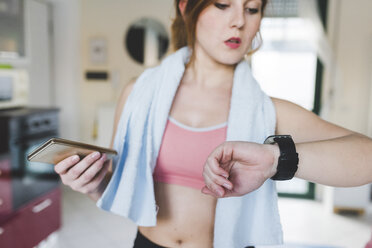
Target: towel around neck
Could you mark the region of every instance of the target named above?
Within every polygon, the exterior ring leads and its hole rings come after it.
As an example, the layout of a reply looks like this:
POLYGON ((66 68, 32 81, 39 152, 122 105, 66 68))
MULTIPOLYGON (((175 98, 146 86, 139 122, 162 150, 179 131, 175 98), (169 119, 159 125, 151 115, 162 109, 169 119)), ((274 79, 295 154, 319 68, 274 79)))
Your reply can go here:
MULTIPOLYGON (((185 65, 189 59, 189 49, 185 47, 164 59, 159 66, 146 70, 137 80, 122 112, 115 138, 114 147, 120 154, 113 160, 114 170, 111 180, 102 196, 96 204, 101 208, 128 218, 140 226, 156 226, 156 213, 157 215, 152 174, 155 166, 169 112, 175 95, 185 70, 185 65)), ((275 182, 269 179, 257 190, 244 196, 218 199, 216 208, 214 232, 214 248, 239 248, 251 245, 276 245, 282 243, 282 230, 278 212, 275 182)), ((275 134, 276 116, 274 106, 271 100, 261 89, 253 77, 247 61, 241 61, 235 69, 228 122, 227 141, 245 141, 262 143, 268 135, 275 134)))

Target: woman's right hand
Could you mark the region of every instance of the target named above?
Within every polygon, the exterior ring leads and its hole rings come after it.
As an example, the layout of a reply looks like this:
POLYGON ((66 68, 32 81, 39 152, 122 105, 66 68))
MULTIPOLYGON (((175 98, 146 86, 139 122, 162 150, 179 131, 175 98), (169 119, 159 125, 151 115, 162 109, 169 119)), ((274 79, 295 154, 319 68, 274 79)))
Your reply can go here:
POLYGON ((80 192, 89 196, 94 200, 98 200, 102 194, 108 182, 104 180, 109 168, 109 161, 105 161, 107 160, 106 154, 102 154, 102 155, 98 152, 93 152, 81 160, 78 155, 74 155, 67 158, 56 164, 54 168, 56 172, 61 176, 62 183, 70 187, 74 190, 80 192))

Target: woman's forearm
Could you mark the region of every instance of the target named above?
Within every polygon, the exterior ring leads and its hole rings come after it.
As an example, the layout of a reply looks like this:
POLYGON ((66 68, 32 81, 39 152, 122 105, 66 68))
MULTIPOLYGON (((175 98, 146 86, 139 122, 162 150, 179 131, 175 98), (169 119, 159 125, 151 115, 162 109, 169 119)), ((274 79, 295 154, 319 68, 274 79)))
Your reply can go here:
POLYGON ((343 187, 359 186, 368 183, 372 182, 372 140, 365 136, 354 133, 349 135, 328 140, 304 143, 297 143, 296 148, 299 155, 299 160, 298 169, 295 176, 309 181, 330 186, 343 187))

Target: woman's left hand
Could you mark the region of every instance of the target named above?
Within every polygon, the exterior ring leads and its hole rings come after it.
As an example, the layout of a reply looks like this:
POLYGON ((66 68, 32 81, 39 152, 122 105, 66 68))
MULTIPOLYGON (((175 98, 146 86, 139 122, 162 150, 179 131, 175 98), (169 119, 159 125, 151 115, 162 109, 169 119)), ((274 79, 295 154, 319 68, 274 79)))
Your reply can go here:
POLYGON ((206 185, 202 190, 203 193, 220 198, 234 196, 241 196, 251 192, 259 188, 264 182, 275 174, 276 170, 279 153, 279 149, 277 145, 269 145, 246 142, 225 142, 219 146, 210 154, 204 167, 203 175, 206 185))

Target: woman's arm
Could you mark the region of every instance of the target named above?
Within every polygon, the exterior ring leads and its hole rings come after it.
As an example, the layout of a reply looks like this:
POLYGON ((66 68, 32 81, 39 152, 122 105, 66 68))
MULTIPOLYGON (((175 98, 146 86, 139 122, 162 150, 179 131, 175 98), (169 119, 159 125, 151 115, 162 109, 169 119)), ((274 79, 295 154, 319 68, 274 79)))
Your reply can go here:
MULTIPOLYGON (((277 114, 277 134, 289 134, 293 137, 299 157, 298 170, 294 176, 310 181, 326 185, 347 187, 363 185, 372 182, 372 140, 367 137, 330 123, 323 120, 311 112, 306 110, 295 104, 279 99, 273 99, 277 114)), ((280 153, 278 145, 271 145, 246 142, 225 142, 214 150, 208 158, 203 173, 206 185, 201 192, 218 197, 237 196, 248 193, 258 188, 268 179, 276 173, 278 158, 280 153)))
MULTIPOLYGON (((102 195, 112 175, 112 160, 106 161, 106 154, 101 154, 94 152, 80 161, 78 156, 72 156, 62 161, 55 165, 55 170, 60 176, 63 183, 76 191, 80 192, 89 196, 92 200, 97 201, 102 195)), ((134 85, 134 80, 124 88, 119 99, 115 112, 114 127, 111 144, 112 147, 119 120, 126 101, 134 85)))
POLYGON ((356 133, 323 120, 311 112, 306 110, 301 107, 290 102, 278 99, 273 99, 277 113, 277 128, 276 132, 279 134, 290 134, 296 144, 296 148, 299 155, 299 160, 298 169, 295 176, 309 181, 332 186, 341 186, 343 187, 363 185, 372 181, 372 140, 366 136, 356 133))

